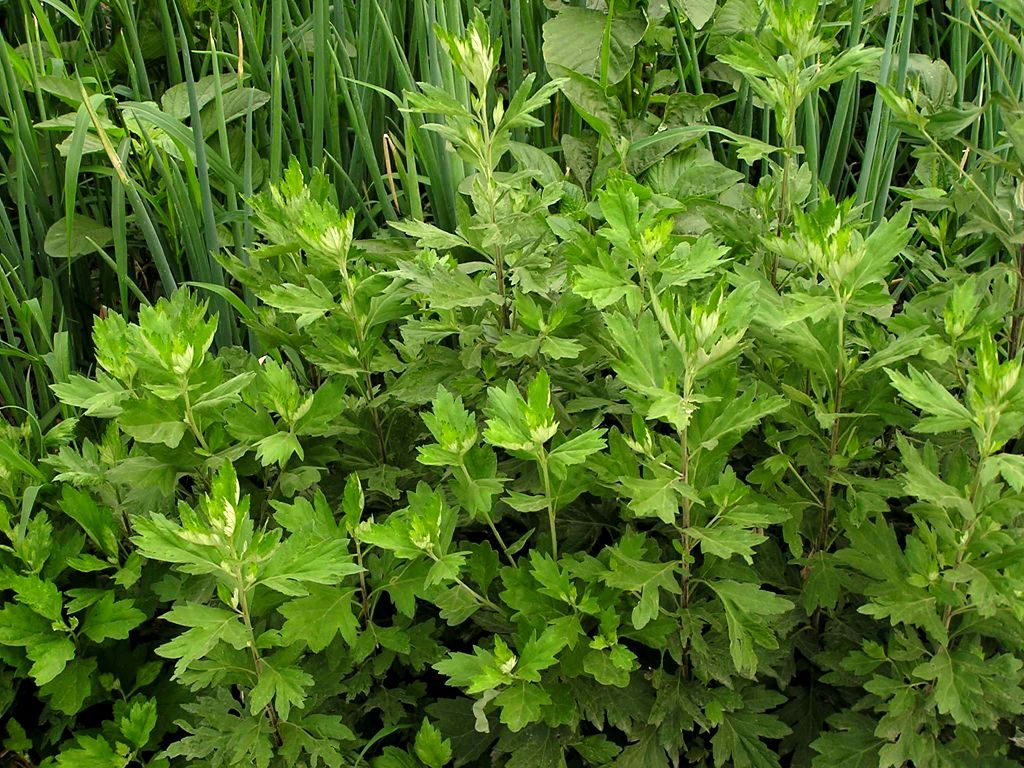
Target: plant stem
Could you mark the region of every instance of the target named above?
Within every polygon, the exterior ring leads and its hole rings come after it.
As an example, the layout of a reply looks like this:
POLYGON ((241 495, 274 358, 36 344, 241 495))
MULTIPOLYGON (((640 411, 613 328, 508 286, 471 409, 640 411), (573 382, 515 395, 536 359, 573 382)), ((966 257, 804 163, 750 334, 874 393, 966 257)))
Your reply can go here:
POLYGON ((184 411, 185 421, 199 444, 205 452, 210 453, 210 449, 204 437, 195 420, 189 395, 187 382, 183 382, 184 396, 184 411))
MULTIPOLYGON (((690 598, 690 567, 689 560, 692 544, 688 531, 691 525, 691 501, 685 494, 682 499, 683 524, 680 584, 681 588, 680 607, 684 608, 688 606, 690 598)), ((689 485, 690 473, 689 469, 690 457, 688 433, 689 417, 686 423, 678 432, 680 451, 680 467, 679 472, 684 484, 689 485)), ((689 404, 692 394, 692 378, 687 372, 684 376, 684 387, 683 398, 685 402, 689 404)))
POLYGON ((1016 269, 1016 285, 1012 313, 1009 354, 1010 358, 1016 358, 1021 350, 1022 338, 1024 327, 1024 287, 1024 245, 1018 249, 1016 269))
POLYGON ((376 406, 373 402, 373 390, 372 375, 370 365, 370 356, 364 348, 366 343, 366 334, 363 324, 363 317, 359 314, 356 299, 354 282, 348 272, 347 263, 342 259, 341 270, 346 290, 346 300, 343 305, 349 316, 354 328, 360 363, 363 367, 365 392, 364 396, 370 410, 379 446, 381 464, 386 465, 388 461, 386 442, 379 413, 376 406))
MULTIPOLYGON (((969 521, 963 533, 957 549, 955 560, 950 570, 955 571, 963 564, 976 524, 980 516, 975 514, 973 518, 969 521)), ((970 488, 970 502, 974 506, 982 479, 982 469, 991 451, 982 451, 978 461, 970 488)), ((947 605, 944 612, 943 621, 944 628, 948 632, 955 614, 952 605, 947 605)), ((991 445, 991 431, 986 436, 986 445, 991 445)), ((954 585, 952 590, 956 593, 958 585, 954 585)), ((948 650, 950 644, 947 638, 946 649, 948 650)))
POLYGON ((386 465, 388 461, 386 442, 378 409, 373 402, 373 386, 370 372, 368 369, 368 364, 364 362, 364 367, 366 394, 367 401, 370 411, 378 441, 381 461, 382 465, 386 465))
MULTIPOLYGON (((239 608, 249 640, 249 647, 255 671, 258 679, 262 675, 263 667, 263 661, 259 652, 249 609, 245 580, 242 575, 240 566, 236 566, 234 573, 239 603, 239 608)), ((282 746, 284 742, 280 727, 280 720, 274 707, 271 702, 265 709, 275 734, 275 739, 278 747, 282 746)))
POLYGON ((543 447, 540 447, 537 460, 539 465, 545 498, 547 505, 549 528, 551 540, 551 550, 553 559, 558 561, 558 549, 556 523, 556 512, 554 502, 551 496, 550 478, 547 460, 547 454, 543 447))
POLYGON ((369 596, 366 579, 366 572, 363 568, 363 554, 359 538, 353 537, 355 545, 357 563, 362 570, 359 574, 361 598, 361 605, 360 618, 369 620, 369 596))
MULTIPOLYGON (((691 546, 688 530, 691 524, 691 501, 684 496, 682 500, 683 520, 682 545, 683 545, 681 583, 682 594, 681 599, 681 604, 684 608, 688 605, 690 597, 690 568, 688 560, 691 546)), ((681 455, 681 462, 680 473, 684 483, 689 484, 689 465, 688 426, 679 431, 679 439, 681 455)))
MULTIPOLYGON (((482 514, 492 533, 509 563, 515 568, 516 563, 509 551, 488 510, 483 510, 482 514)), ((464 456, 460 460, 460 468, 466 480, 467 484, 472 484, 473 480, 466 466, 464 456)))
POLYGON ((822 517, 816 551, 826 550, 828 534, 831 522, 834 488, 834 472, 833 461, 838 451, 841 428, 840 414, 842 407, 845 372, 845 309, 840 312, 837 324, 838 348, 839 359, 836 367, 833 400, 833 415, 828 456, 828 465, 826 469, 825 491, 822 508, 822 517))
MULTIPOLYGON (((485 178, 488 222, 492 233, 497 230, 497 191, 494 177, 493 138, 487 106, 487 94, 481 93, 479 97, 479 107, 477 113, 482 135, 481 171, 485 178)), ((499 319, 499 329, 504 332, 509 326, 509 311, 507 297, 503 248, 500 244, 494 246, 494 267, 500 301, 499 319)))
MULTIPOLYGON (((790 193, 791 178, 793 174, 793 156, 796 151, 795 123, 797 106, 796 101, 796 91, 797 85, 791 76, 787 89, 786 119, 785 132, 785 145, 783 149, 783 163, 781 187, 779 194, 779 210, 777 218, 777 234, 781 235, 784 228, 790 219, 790 210, 792 203, 790 193)), ((773 286, 778 287, 777 275, 780 261, 780 257, 777 253, 773 255, 770 276, 770 280, 773 286)))
MULTIPOLYGON (((453 580, 476 601, 480 604, 498 613, 502 612, 500 607, 473 589, 468 585, 458 576, 454 576, 453 580)), ((433 551, 425 550, 427 555, 435 562, 439 562, 439 559, 433 551)))

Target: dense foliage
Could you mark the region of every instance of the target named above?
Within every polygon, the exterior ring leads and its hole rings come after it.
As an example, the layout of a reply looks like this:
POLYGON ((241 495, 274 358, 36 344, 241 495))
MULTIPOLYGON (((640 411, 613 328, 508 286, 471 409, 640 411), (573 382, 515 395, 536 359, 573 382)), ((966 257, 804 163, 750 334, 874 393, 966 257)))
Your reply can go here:
POLYGON ((1014 2, 933 2, 952 18, 919 26, 913 4, 687 0, 587 7, 496 2, 463 18, 462 4, 415 4, 422 61, 449 72, 414 84, 406 58, 395 111, 376 116, 406 130, 384 144, 401 173, 371 167, 383 126, 331 129, 325 104, 388 88, 350 74, 365 56, 351 23, 401 6, 289 3, 155 4, 154 18, 121 29, 128 6, 31 1, 36 38, 0 49, 6 115, 0 138, 15 149, 5 171, 33 168, 62 188, 47 208, 30 208, 42 189, 9 172, 3 188, 4 415, 0 441, 0 765, 75 768, 289 766, 715 767, 1009 768, 1024 762, 1024 320, 1023 18, 1014 2), (239 44, 273 51, 248 87, 241 58, 194 58, 186 41, 205 29, 211 53, 237 25, 239 44), (353 209, 337 152, 352 130, 376 201, 353 209), (344 54, 312 80, 314 99, 282 107, 284 61, 302 94, 304 66, 324 64, 322 45, 344 54), (921 28, 954 67, 910 48, 921 28), (529 64, 543 17, 545 76, 529 64), (55 97, 72 111, 30 123, 55 97), (111 84, 119 65, 145 98, 111 84), (88 220, 74 186, 91 174, 88 220), (175 63, 158 74, 147 44, 175 63), (83 31, 74 44, 56 37, 64 24, 83 31), (255 117, 265 103, 278 106, 263 130, 255 117), (109 48, 93 48, 101 17, 109 48))

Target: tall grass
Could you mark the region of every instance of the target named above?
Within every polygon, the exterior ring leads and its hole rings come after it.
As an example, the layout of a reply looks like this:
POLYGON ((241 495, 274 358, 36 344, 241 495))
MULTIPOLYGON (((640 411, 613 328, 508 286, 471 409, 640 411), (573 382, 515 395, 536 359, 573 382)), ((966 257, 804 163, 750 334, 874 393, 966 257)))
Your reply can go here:
MULTIPOLYGON (((60 358, 59 370, 87 365, 90 318, 104 306, 128 311, 189 281, 218 286, 226 280, 215 257, 224 247, 243 257, 253 238, 244 198, 281 173, 290 156, 327 171, 340 206, 357 208, 358 235, 368 238, 397 217, 429 218, 445 229, 455 227, 459 184, 469 170, 436 134, 423 130, 423 117, 403 112, 403 94, 422 80, 469 99, 434 33, 434 26, 461 33, 475 0, 221 0, 215 3, 175 0, 134 3, 127 0, 9 0, 0 19, 0 312, 5 342, 0 347, 0 399, 42 414, 56 414, 41 381, 60 358), (47 236, 59 221, 67 241, 76 239, 76 213, 114 230, 109 241, 65 258, 46 249, 47 236), (177 106, 168 112, 160 105, 170 91, 177 106)), ((1008 152, 1001 137, 1007 111, 1024 99, 1024 62, 1000 8, 973 0, 894 0, 886 6, 865 0, 823 4, 823 23, 836 30, 839 48, 864 43, 884 48, 878 80, 901 92, 917 82, 919 58, 948 62, 960 107, 988 105, 971 127, 963 168, 970 173, 987 154, 1008 152)), ((912 177, 917 160, 881 97, 853 76, 801 105, 796 137, 815 181, 837 197, 855 196, 877 221, 894 205, 894 189, 912 177)), ((550 14, 542 0, 486 2, 492 34, 503 41, 499 87, 514 93, 528 72, 544 72, 542 25, 550 14)), ((648 84, 660 68, 676 71, 680 89, 695 93, 722 85, 706 79, 717 52, 708 46, 713 24, 697 30, 670 2, 671 45, 653 66, 636 65, 629 101, 639 119, 648 105, 648 84)), ((743 87, 720 110, 734 130, 770 142, 777 141, 768 109, 743 87)), ((564 99, 542 112, 543 126, 519 131, 518 138, 556 152, 561 133, 578 133, 583 123, 564 99)), ((222 314, 218 343, 247 343, 223 299, 215 296, 222 314)))
MULTIPOLYGON (((0 268, 0 310, 6 339, 0 359, 0 397, 4 402, 53 407, 44 387, 25 381, 43 374, 54 330, 66 330, 65 367, 87 364, 90 317, 103 306, 124 309, 167 293, 186 281, 216 285, 225 281, 215 255, 223 246, 243 255, 253 239, 244 199, 268 179, 277 179, 293 154, 305 165, 324 167, 332 180, 339 205, 358 209, 359 234, 367 236, 398 216, 432 217, 444 226, 455 225, 456 189, 466 170, 437 137, 421 130, 422 119, 403 114, 400 94, 423 80, 454 91, 460 86, 433 33, 434 24, 460 32, 470 8, 456 0, 373 0, 357 3, 331 3, 326 0, 224 1, 215 12, 175 0, 49 3, 16 0, 0 18, 0 268), (46 249, 47 233, 64 218, 73 241, 76 212, 113 229, 112 241, 94 252, 69 258, 56 257, 46 249), (172 115, 161 109, 161 97, 175 86, 181 111, 172 115), (46 122, 67 114, 65 130, 47 129, 46 122), (108 97, 85 108, 81 92, 108 97)), ((541 25, 546 13, 538 0, 492 5, 492 23, 505 34, 509 86, 517 88, 527 67, 541 68, 541 25)), ((231 312, 223 310, 219 343, 242 342, 231 312)))

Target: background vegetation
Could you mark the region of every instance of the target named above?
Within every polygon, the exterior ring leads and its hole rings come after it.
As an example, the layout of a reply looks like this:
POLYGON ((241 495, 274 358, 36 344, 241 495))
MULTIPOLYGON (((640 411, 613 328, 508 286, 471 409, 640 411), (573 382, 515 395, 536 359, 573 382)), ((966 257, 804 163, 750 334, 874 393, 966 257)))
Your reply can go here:
POLYGON ((0 404, 0 668, 1 764, 62 766, 417 765, 1012 766, 1020 763, 1024 626, 1021 542, 1024 303, 1024 15, 1017 0, 618 0, 610 3, 272 0, 247 2, 9 0, 0 6, 0 404))

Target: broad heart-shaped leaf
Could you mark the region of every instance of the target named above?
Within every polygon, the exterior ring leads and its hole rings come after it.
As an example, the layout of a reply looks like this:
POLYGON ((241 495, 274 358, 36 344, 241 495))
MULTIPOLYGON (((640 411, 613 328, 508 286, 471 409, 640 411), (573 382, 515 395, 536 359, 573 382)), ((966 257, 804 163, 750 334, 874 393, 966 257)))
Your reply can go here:
POLYGON ((757 672, 757 657, 754 649, 755 645, 768 649, 778 648, 778 639, 765 618, 784 614, 795 606, 790 601, 778 595, 761 589, 758 584, 723 579, 709 582, 708 586, 716 593, 724 606, 730 641, 730 650, 735 667, 740 674, 752 678, 757 672))
POLYGON ((244 87, 234 89, 225 94, 220 105, 210 104, 202 111, 203 131, 207 138, 218 131, 219 127, 258 109, 270 101, 271 97, 268 93, 259 89, 250 87, 244 87))
MULTIPOLYGON (((611 141, 618 141, 621 133, 620 125, 624 118, 624 110, 618 99, 609 93, 591 78, 575 72, 566 70, 561 81, 561 89, 579 115, 601 136, 611 141)), ((593 163, 596 151, 591 144, 577 140, 567 134, 562 139, 573 172, 581 182, 594 186, 604 179, 607 172, 604 162, 595 167, 593 163)))
POLYGON ((161 97, 160 104, 163 111, 181 121, 189 118, 191 111, 189 90, 192 90, 199 109, 214 101, 219 89, 224 97, 239 82, 236 74, 228 72, 224 72, 218 75, 214 73, 200 78, 190 85, 188 82, 177 83, 166 90, 161 97))
POLYGON ((44 243, 45 252, 54 259, 71 258, 100 251, 108 246, 113 241, 113 230, 89 217, 76 213, 70 219, 62 218, 53 224, 48 231, 44 243))
POLYGON ((561 68, 613 85, 621 81, 633 65, 635 48, 645 33, 648 24, 643 17, 618 13, 612 20, 603 12, 581 8, 571 7, 564 9, 554 18, 545 23, 543 31, 545 61, 556 75, 561 68), (607 54, 605 54, 606 28, 609 32, 607 54))
MULTIPOLYGON (((697 30, 701 30, 710 19, 714 13, 716 8, 716 0, 678 0, 684 10, 686 17, 697 30)), ((669 0, 669 2, 674 2, 674 0, 669 0)))

